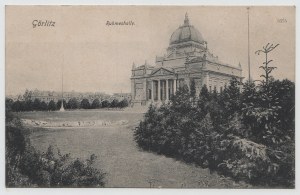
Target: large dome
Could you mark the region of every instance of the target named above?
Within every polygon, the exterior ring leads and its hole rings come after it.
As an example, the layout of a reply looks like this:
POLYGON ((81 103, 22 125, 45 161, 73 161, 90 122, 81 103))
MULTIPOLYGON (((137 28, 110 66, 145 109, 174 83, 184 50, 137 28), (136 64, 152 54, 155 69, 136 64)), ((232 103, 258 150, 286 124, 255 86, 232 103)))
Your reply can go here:
POLYGON ((175 30, 171 36, 170 41, 170 45, 189 41, 195 41, 193 42, 203 43, 204 41, 204 40, 200 32, 195 28, 191 25, 189 24, 189 20, 187 14, 185 16, 184 25, 179 27, 177 30, 175 30))

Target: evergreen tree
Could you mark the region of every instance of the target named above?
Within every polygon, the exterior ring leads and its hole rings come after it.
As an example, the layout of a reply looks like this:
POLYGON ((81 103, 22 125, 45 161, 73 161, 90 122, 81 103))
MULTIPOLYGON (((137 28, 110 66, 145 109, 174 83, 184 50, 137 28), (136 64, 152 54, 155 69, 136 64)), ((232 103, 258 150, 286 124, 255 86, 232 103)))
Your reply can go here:
POLYGON ((16 112, 18 112, 23 111, 22 107, 22 103, 18 100, 16 101, 12 104, 12 110, 16 112))
POLYGON ((100 103, 99 99, 94 99, 91 106, 92 109, 96 109, 101 108, 101 101, 100 103))
POLYGON ((80 108, 81 107, 83 109, 89 109, 90 108, 90 104, 88 99, 83 99, 81 102, 80 108))
POLYGON ((42 111, 46 111, 48 106, 47 105, 43 100, 40 104, 40 110, 42 111))
POLYGON ((33 111, 34 109, 33 103, 31 99, 26 100, 24 103, 23 101, 24 107, 24 111, 33 111))
POLYGON ((11 98, 6 98, 5 101, 5 109, 6 113, 12 110, 12 106, 14 102, 11 98))
POLYGON ((123 108, 124 108, 128 106, 128 102, 127 99, 123 99, 123 100, 119 102, 118 107, 123 108))
POLYGON ((31 91, 27 89, 26 89, 24 94, 23 97, 25 101, 27 101, 31 99, 32 95, 32 91, 31 91))
POLYGON ((116 99, 115 99, 111 102, 110 107, 114 108, 118 107, 119 101, 116 99))
POLYGON ((255 83, 251 81, 248 81, 243 84, 243 90, 241 96, 243 104, 253 102, 257 100, 257 94, 256 87, 255 83))
POLYGON ((51 100, 48 105, 48 108, 47 109, 51 111, 55 111, 57 108, 55 102, 52 100, 51 100))
POLYGON ((254 128, 256 121, 255 117, 251 116, 248 115, 248 109, 258 104, 259 100, 259 95, 256 89, 257 88, 254 82, 248 81, 247 82, 243 84, 243 91, 241 95, 241 99, 242 103, 241 107, 242 107, 242 116, 243 123, 247 126, 251 126, 249 127, 254 128))
POLYGON ((103 102, 101 103, 103 108, 111 107, 110 106, 110 102, 107 100, 103 100, 105 101, 101 101, 103 102))
MULTIPOLYGON (((56 105, 56 109, 59 110, 61 107, 61 99, 57 101, 56 105)), ((64 98, 63 103, 65 109, 68 108, 68 105, 65 99, 64 98)))
POLYGON ((269 43, 267 45, 263 46, 263 49, 261 50, 257 50, 255 53, 255 54, 260 55, 260 53, 264 53, 265 55, 265 62, 263 62, 263 66, 258 67, 261 68, 264 70, 264 74, 261 75, 261 77, 265 78, 265 80, 264 84, 268 85, 269 79, 270 79, 270 75, 273 70, 277 68, 278 67, 270 66, 270 63, 274 60, 270 60, 268 57, 269 52, 273 51, 279 44, 274 45, 269 43))
POLYGON ((226 88, 222 94, 220 94, 219 101, 218 101, 220 105, 224 111, 225 115, 226 115, 225 118, 229 118, 234 116, 232 115, 236 112, 240 112, 241 110, 241 109, 240 90, 239 85, 240 84, 235 77, 230 82, 229 86, 226 88))
POLYGON ((70 109, 78 109, 79 108, 79 104, 76 98, 72 98, 68 101, 67 106, 67 108, 70 109))
POLYGON ((205 83, 201 89, 199 96, 200 99, 203 99, 209 101, 210 99, 210 94, 206 85, 205 83))
POLYGON ((278 117, 280 121, 280 125, 281 129, 285 130, 287 134, 293 138, 294 138, 295 128, 295 83, 289 80, 285 79, 281 81, 279 80, 271 80, 269 84, 270 93, 274 95, 274 101, 272 101, 272 106, 278 106, 278 117))
POLYGON ((177 112, 182 114, 186 114, 190 112, 192 107, 190 100, 190 94, 189 89, 187 85, 182 85, 184 86, 180 87, 179 88, 176 92, 176 93, 171 99, 171 109, 172 109, 177 112))
POLYGON ((36 111, 40 110, 41 106, 40 108, 41 105, 41 101, 39 99, 35 99, 32 105, 33 109, 34 110, 36 111))
POLYGON ((198 115, 200 120, 205 117, 208 111, 208 107, 211 100, 211 96, 208 90, 206 85, 202 85, 204 86, 202 87, 200 92, 199 97, 197 108, 198 108, 197 115, 198 115))
POLYGON ((191 79, 190 90, 190 94, 192 98, 196 98, 196 91, 195 80, 193 79, 191 79))

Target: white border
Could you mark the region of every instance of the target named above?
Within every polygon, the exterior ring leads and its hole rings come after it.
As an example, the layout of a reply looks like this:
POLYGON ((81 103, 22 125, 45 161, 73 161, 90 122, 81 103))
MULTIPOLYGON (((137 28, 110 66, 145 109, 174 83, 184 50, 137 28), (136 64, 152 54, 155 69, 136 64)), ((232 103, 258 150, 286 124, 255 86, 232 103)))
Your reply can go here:
MULTIPOLYGON (((1 130, 0 139, 1 137, 0 146, 0 194, 22 194, 38 195, 42 194, 44 195, 63 194, 65 195, 70 194, 74 195, 85 194, 140 194, 148 195, 153 194, 225 194, 262 194, 266 195, 270 194, 274 195, 289 194, 300 194, 299 186, 299 168, 296 162, 296 186, 296 190, 274 190, 266 189, 260 190, 256 189, 244 190, 237 190, 233 189, 229 190, 225 189, 169 189, 127 189, 119 188, 111 189, 113 188, 95 189, 49 189, 9 189, 5 188, 5 133, 4 129, 5 115, 5 34, 5 5, 214 5, 212 6, 221 5, 229 6, 248 5, 279 5, 296 5, 296 7, 299 5, 299 1, 294 0, 229 0, 167 0, 146 0, 142 1, 136 0, 129 0, 125 1, 117 0, 104 0, 100 1, 94 0, 33 0, 1 0, 0 19, 1 17, 0 28, 1 28, 0 35, 1 39, 0 56, 1 61, 0 68, 0 132, 1 130)), ((300 139, 297 131, 299 126, 298 118, 299 120, 299 107, 297 99, 296 101, 296 161, 299 162, 299 143, 297 143, 300 139)), ((296 10, 296 48, 300 47, 297 37, 297 33, 299 29, 299 20, 298 7, 296 10)), ((296 98, 300 97, 300 93, 296 84, 296 98)), ((299 73, 299 68, 297 67, 298 61, 296 57, 296 75, 299 73)), ((296 49, 296 55, 299 56, 299 50, 296 49)), ((298 78, 296 77, 294 82, 298 84, 298 78)))

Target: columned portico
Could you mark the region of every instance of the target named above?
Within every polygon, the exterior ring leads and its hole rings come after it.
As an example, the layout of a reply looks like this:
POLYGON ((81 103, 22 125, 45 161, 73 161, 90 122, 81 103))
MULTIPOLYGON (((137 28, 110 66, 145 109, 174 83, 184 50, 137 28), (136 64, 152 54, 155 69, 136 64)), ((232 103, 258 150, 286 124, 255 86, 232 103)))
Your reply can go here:
POLYGON ((169 101, 172 94, 173 95, 174 95, 176 91, 176 80, 174 79, 153 79, 151 82, 151 100, 152 102, 159 101, 157 102, 165 101, 169 101))

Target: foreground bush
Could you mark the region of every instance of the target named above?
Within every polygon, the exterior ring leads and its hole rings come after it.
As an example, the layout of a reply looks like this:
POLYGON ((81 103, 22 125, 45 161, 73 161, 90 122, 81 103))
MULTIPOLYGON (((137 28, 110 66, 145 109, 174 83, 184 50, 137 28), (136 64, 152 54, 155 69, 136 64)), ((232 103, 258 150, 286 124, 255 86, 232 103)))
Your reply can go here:
POLYGON ((268 87, 264 86, 256 86, 252 83, 246 83, 242 94, 239 89, 239 83, 234 79, 222 94, 209 93, 205 85, 202 89, 199 98, 192 98, 187 86, 180 88, 172 98, 170 103, 165 104, 158 108, 151 105, 143 120, 134 131, 134 138, 138 146, 146 150, 170 156, 208 168, 212 171, 216 171, 226 176, 230 176, 238 181, 243 180, 255 185, 289 188, 294 187, 295 173, 294 115, 293 111, 294 101, 294 84, 286 80, 278 81, 271 80, 268 87))
POLYGON ((62 155, 58 149, 57 151, 50 145, 46 153, 41 153, 32 146, 28 137, 29 133, 29 130, 24 128, 18 119, 9 113, 7 113, 6 116, 6 186, 9 187, 104 187, 104 181, 105 173, 101 170, 96 169, 93 167, 96 157, 95 155, 91 155, 89 159, 83 161, 79 159, 73 159, 70 154, 66 154, 62 155))

